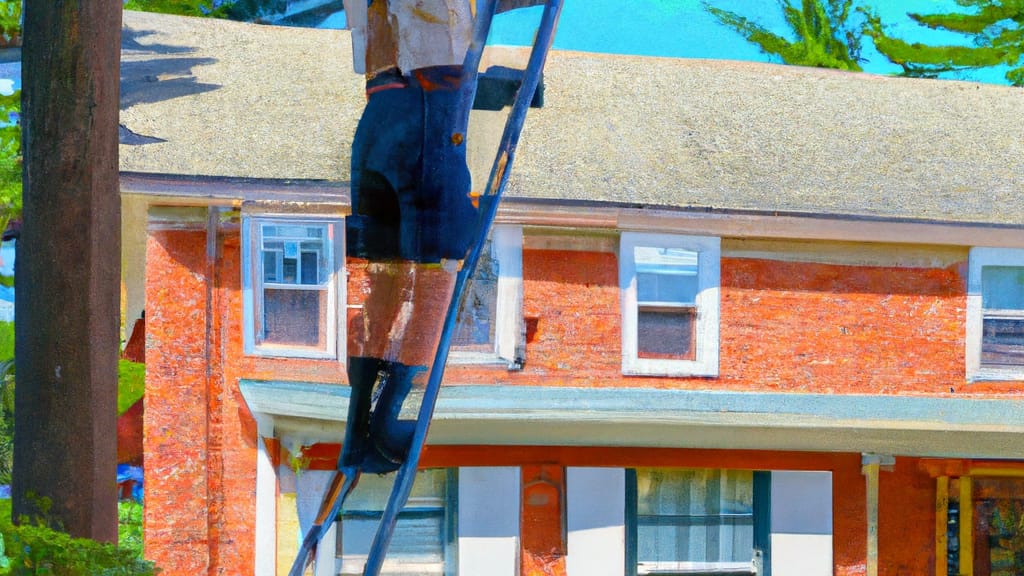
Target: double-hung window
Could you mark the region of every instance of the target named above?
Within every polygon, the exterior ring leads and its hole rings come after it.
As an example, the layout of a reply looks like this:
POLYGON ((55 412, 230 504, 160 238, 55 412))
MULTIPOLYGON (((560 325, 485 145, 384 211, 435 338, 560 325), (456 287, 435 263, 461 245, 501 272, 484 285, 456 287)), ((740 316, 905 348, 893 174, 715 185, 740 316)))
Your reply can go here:
POLYGON ((243 295, 246 353, 261 355, 338 358, 340 326, 337 316, 343 290, 339 281, 342 256, 342 220, 336 219, 253 217, 243 221, 243 295))
POLYGON ((754 472, 741 470, 694 469, 660 469, 642 468, 627 471, 627 516, 633 525, 627 530, 627 574, 698 575, 723 574, 757 574, 755 558, 754 472))
MULTIPOLYGON (((429 469, 418 471, 408 503, 399 514, 389 551, 382 568, 382 575, 447 575, 455 573, 455 555, 457 504, 457 475, 455 469, 429 469)), ((341 575, 355 575, 362 574, 372 542, 393 485, 393 478, 368 474, 361 477, 357 489, 352 492, 337 523, 336 554, 341 575)))
POLYGON ((717 376, 719 355, 719 265, 720 243, 718 238, 626 232, 622 234, 620 248, 620 286, 622 302, 622 326, 623 372, 627 374, 674 376, 717 376))
POLYGON ((967 346, 967 377, 972 380, 1024 380, 1024 249, 973 248, 970 253, 968 289, 967 346))
POLYGON ((522 249, 523 235, 521 226, 499 224, 494 226, 469 283, 457 319, 457 324, 452 339, 450 361, 458 363, 489 362, 500 361, 511 366, 522 365, 524 353, 525 327, 522 310, 522 249))

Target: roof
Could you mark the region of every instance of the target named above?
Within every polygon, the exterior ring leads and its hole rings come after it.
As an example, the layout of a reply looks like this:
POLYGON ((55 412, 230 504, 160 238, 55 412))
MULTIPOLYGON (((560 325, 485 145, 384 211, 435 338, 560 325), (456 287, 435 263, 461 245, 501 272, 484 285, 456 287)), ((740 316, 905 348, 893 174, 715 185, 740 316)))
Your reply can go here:
POLYGON ((268 26, 227 21, 125 11, 122 47, 120 167, 122 171, 192 176, 196 175, 272 179, 348 180, 348 153, 364 100, 361 77, 351 72, 350 40, 346 32, 268 26))
MULTIPOLYGON (((530 110, 507 192, 510 197, 720 212, 812 215, 1011 226, 1024 224, 1024 149, 1019 122, 1024 115, 1024 91, 1008 87, 949 81, 910 79, 755 63, 552 52, 545 74, 545 107, 530 110)), ((349 180, 349 146, 364 102, 361 77, 353 73, 348 32, 264 26, 223 21, 126 12, 122 76, 122 135, 138 143, 121 145, 121 169, 132 172, 267 179, 349 180)))

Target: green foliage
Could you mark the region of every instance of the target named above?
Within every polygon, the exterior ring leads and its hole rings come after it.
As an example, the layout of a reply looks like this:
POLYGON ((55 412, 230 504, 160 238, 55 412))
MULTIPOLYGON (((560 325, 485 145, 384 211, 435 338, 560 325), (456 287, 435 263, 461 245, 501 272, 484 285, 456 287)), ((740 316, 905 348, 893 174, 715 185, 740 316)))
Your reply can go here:
POLYGON ((14 356, 14 323, 10 322, 0 321, 0 362, 8 360, 13 360, 14 356))
MULTIPOLYGON (((0 484, 10 484, 13 465, 14 401, 15 382, 14 365, 14 322, 0 322, 0 484)), ((117 414, 122 414, 144 395, 145 364, 120 359, 118 366, 118 383, 117 414)))
POLYGON ((14 322, 0 322, 0 484, 10 484, 13 465, 14 399, 15 382, 14 375, 14 322))
POLYGON ((125 500, 118 503, 119 520, 118 527, 118 547, 132 553, 134 557, 139 559, 143 558, 143 505, 132 500, 125 500))
POLYGON ((203 16, 223 18, 227 16, 227 5, 215 6, 214 0, 128 0, 124 5, 123 9, 191 16, 203 16))
POLYGON ((245 21, 254 21, 262 19, 275 14, 281 14, 285 12, 287 8, 286 0, 232 0, 228 9, 228 17, 234 20, 245 21))
POLYGON ((762 26, 736 13, 712 6, 705 0, 704 8, 723 24, 734 30, 748 41, 760 47, 763 52, 778 56, 787 64, 857 71, 861 70, 859 62, 861 30, 852 23, 852 10, 853 0, 800 0, 799 8, 790 0, 778 0, 787 24, 796 39, 792 40, 774 33, 762 26))
POLYGON ((21 0, 0 0, 0 48, 8 46, 17 46, 21 44, 22 21, 23 5, 21 0))
MULTIPOLYGON (((20 527, 11 524, 11 500, 0 500, 0 529, 5 545, 5 551, 10 561, 10 575, 89 576, 93 575, 116 576, 146 576, 156 574, 157 570, 152 563, 141 559, 141 543, 123 542, 116 546, 86 539, 72 538, 68 534, 50 529, 41 522, 32 522, 22 519, 20 527)), ((121 533, 140 533, 141 523, 141 514, 133 510, 127 513, 119 509, 121 521, 133 524, 121 533)), ((43 497, 40 507, 44 509, 49 508, 49 502, 43 497)))
POLYGON ((183 15, 222 18, 243 21, 254 21, 275 14, 283 13, 287 9, 286 0, 128 0, 124 5, 124 9, 183 15))
POLYGON ((1024 66, 1021 61, 1024 50, 1024 3, 1017 0, 957 0, 958 4, 967 11, 944 14, 908 14, 913 20, 929 28, 963 34, 969 45, 928 45, 921 43, 910 43, 887 34, 884 25, 876 14, 864 10, 867 17, 866 34, 871 37, 880 53, 903 69, 903 75, 915 77, 934 77, 943 72, 975 69, 1007 64, 1011 68, 1006 74, 1007 81, 1016 86, 1024 86, 1024 66))
POLYGON ((121 359, 118 365, 118 384, 117 413, 120 415, 142 398, 144 393, 145 368, 145 364, 121 359))
POLYGON ((20 109, 20 90, 16 90, 13 94, 7 95, 0 94, 0 232, 4 231, 10 220, 20 217, 22 208, 22 167, 20 109))

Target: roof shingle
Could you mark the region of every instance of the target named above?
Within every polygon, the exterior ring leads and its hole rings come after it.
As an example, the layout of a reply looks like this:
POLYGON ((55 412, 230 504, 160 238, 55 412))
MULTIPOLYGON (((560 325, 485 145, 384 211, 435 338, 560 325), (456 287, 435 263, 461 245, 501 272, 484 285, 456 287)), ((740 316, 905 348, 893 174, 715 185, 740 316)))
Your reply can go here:
MULTIPOLYGON (((545 108, 530 110, 507 192, 508 196, 728 211, 848 216, 886 219, 1024 225, 1024 149, 1020 119, 1024 117, 1024 91, 1008 87, 949 81, 917 80, 754 63, 553 52, 546 70, 545 108)), ((348 152, 364 101, 361 77, 352 72, 348 32, 275 27, 211 20, 125 12, 121 123, 133 133, 165 142, 120 146, 123 171, 169 174, 348 181, 348 152)))

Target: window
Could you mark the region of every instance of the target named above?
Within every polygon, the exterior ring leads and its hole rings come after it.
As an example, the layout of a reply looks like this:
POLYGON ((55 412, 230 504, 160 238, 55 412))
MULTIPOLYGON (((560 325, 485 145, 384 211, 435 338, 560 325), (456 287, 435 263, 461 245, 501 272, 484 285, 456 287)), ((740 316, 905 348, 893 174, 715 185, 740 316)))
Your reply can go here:
POLYGON ((341 289, 338 271, 343 251, 341 247, 341 220, 261 218, 246 219, 243 224, 243 298, 245 330, 245 351, 249 354, 333 358, 339 357, 338 346, 340 330, 338 316, 341 289))
POLYGON ((522 365, 524 354, 525 327, 522 314, 522 226, 504 225, 495 225, 481 255, 474 273, 466 287, 466 294, 459 312, 451 349, 451 361, 462 363, 503 361, 514 366, 522 365))
POLYGON ((968 293, 967 342, 967 374, 969 379, 975 380, 1024 379, 1024 250, 984 248, 973 248, 970 253, 968 293))
MULTIPOLYGON (((408 503, 399 515, 394 534, 382 570, 382 575, 435 575, 454 574, 456 506, 457 474, 455 470, 430 469, 418 471, 408 503)), ((380 519, 393 485, 394 477, 365 474, 360 478, 358 486, 350 495, 337 525, 336 552, 341 575, 358 575, 362 573, 380 519)))
POLYGON ((622 299, 623 372, 627 374, 677 376, 718 376, 719 260, 720 243, 718 238, 634 233, 622 233, 620 249, 620 284, 622 299))
POLYGON ((755 472, 740 470, 689 469, 638 469, 627 471, 626 483, 627 537, 626 574, 756 574, 760 559, 754 548, 764 547, 755 534, 755 472))
POLYGON ((937 487, 940 504, 946 502, 945 510, 937 511, 945 516, 944 531, 936 534, 937 550, 937 562, 945 561, 948 574, 972 574, 976 576, 1006 576, 1024 574, 1024 479, 1017 477, 962 476, 958 478, 942 478, 937 487))

